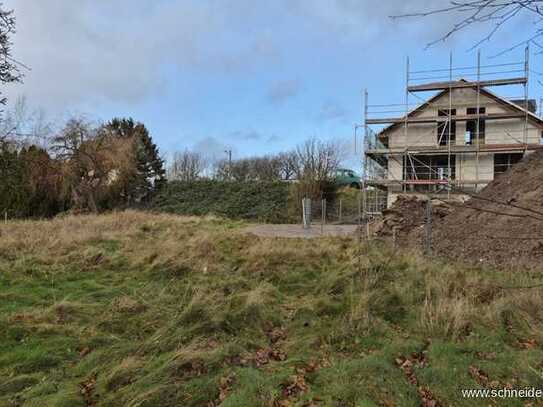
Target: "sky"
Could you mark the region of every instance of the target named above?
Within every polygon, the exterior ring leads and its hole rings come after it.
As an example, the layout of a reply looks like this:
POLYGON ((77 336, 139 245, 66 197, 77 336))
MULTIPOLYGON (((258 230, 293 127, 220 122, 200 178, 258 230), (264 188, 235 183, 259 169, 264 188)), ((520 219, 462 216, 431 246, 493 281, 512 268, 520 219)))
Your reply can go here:
MULTIPOLYGON (((348 161, 355 170, 361 161, 354 150, 353 125, 363 122, 362 91, 367 88, 370 103, 402 103, 404 98, 406 56, 410 58, 411 69, 447 68, 451 51, 455 67, 476 64, 476 51, 469 49, 488 32, 489 27, 477 26, 426 49, 428 43, 441 37, 461 16, 450 15, 394 20, 388 16, 433 8, 448 2, 421 0, 277 0, 273 1, 231 0, 52 0, 46 1, 4 0, 4 7, 15 11, 18 32, 14 35, 13 56, 29 67, 22 84, 9 85, 4 91, 11 102, 24 95, 30 108, 42 110, 49 119, 57 123, 73 115, 82 115, 98 122, 117 117, 130 117, 145 123, 166 159, 174 151, 193 149, 215 158, 223 158, 227 149, 233 150, 233 158, 274 153, 290 149, 309 137, 346 142, 351 147, 348 161)), ((500 57, 489 58, 504 49, 529 37, 535 18, 525 14, 518 17, 480 46, 483 64, 516 61, 523 59, 523 50, 519 48, 500 57)), ((535 77, 530 86, 530 96, 538 99, 542 89, 535 77)), ((543 58, 533 48, 530 59, 535 71, 543 58)))

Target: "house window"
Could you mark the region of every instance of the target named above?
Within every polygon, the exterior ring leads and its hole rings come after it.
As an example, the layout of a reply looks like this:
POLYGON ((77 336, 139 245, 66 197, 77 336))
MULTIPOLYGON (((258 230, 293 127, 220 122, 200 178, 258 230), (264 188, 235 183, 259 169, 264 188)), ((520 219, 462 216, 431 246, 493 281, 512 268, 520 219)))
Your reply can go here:
POLYGON ((523 158, 523 153, 507 153, 503 154, 494 154, 494 176, 505 172, 506 171, 523 158))
MULTIPOLYGON (((455 144, 456 134, 456 121, 451 119, 450 126, 448 121, 440 122, 437 128, 437 137, 438 145, 442 146, 450 144, 455 144)), ((449 117, 449 109, 438 109, 438 117, 449 117)), ((456 109, 450 109, 450 116, 456 116, 456 109)))
POLYGON ((408 155, 406 158, 404 155, 403 168, 403 179, 407 181, 411 190, 419 192, 439 192, 445 189, 445 185, 435 181, 445 181, 448 179, 455 179, 456 156, 451 155, 449 160, 449 156, 445 155, 425 156, 427 155, 408 155), (450 166, 450 175, 449 172, 449 164, 450 166))
MULTIPOLYGON (((466 120, 466 128, 465 145, 475 145, 477 142, 477 119, 466 120)), ((484 144, 485 138, 485 119, 479 119, 479 134, 478 136, 479 144, 484 144)), ((477 108, 467 108, 466 115, 477 115, 477 108)), ((485 114, 487 110, 483 107, 479 107, 479 114, 485 114)))

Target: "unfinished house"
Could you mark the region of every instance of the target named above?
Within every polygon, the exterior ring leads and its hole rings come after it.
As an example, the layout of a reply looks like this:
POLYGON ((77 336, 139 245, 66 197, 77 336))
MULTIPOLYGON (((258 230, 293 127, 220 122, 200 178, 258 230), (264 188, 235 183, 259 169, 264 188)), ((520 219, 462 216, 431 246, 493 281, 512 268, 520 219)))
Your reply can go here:
POLYGON ((481 66, 479 54, 477 66, 456 68, 451 63, 449 68, 420 71, 410 71, 408 62, 406 87, 404 104, 386 105, 369 105, 367 91, 365 97, 365 183, 372 189, 386 191, 386 201, 366 203, 370 211, 378 211, 394 202, 399 194, 415 194, 436 195, 448 199, 466 199, 467 193, 478 191, 528 153, 542 147, 543 120, 536 114, 536 102, 528 98, 528 51, 523 62, 481 66), (508 90, 512 87, 520 88, 523 97, 504 97, 494 93, 497 86, 508 90), (416 98, 418 103, 410 104, 409 97, 416 98))

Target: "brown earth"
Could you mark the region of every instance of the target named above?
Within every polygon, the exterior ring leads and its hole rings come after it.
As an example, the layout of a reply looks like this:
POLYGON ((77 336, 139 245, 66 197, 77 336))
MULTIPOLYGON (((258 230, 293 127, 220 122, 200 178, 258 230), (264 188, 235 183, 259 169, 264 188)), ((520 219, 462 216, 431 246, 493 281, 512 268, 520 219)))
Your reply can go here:
MULTIPOLYGON (((441 201, 433 200, 432 248, 435 253, 442 256, 471 263, 483 263, 506 267, 539 267, 543 259, 543 150, 538 150, 528 156, 505 173, 500 175, 477 195, 473 195, 467 202, 445 205, 441 201)), ((376 224, 376 236, 390 239, 394 228, 398 244, 406 246, 422 245, 424 237, 425 209, 426 201, 413 197, 400 197, 393 207, 383 212, 383 219, 376 224)))
POLYGON ((433 238, 433 248, 437 253, 449 257, 470 262, 487 263, 508 267, 513 265, 528 266, 539 266, 543 258, 543 149, 529 155, 505 173, 500 175, 478 194, 474 196, 463 205, 457 206, 452 213, 436 223, 433 238))
MULTIPOLYGON (((394 237, 399 245, 409 245, 420 242, 419 235, 422 235, 422 231, 426 222, 426 200, 413 196, 400 195, 395 202, 392 207, 383 211, 383 217, 375 222, 373 226, 373 231, 375 235, 381 238, 390 239, 394 237), (415 241, 412 240, 415 236, 415 241)), ((432 218, 434 222, 449 214, 452 210, 451 206, 439 200, 432 200, 432 218)))

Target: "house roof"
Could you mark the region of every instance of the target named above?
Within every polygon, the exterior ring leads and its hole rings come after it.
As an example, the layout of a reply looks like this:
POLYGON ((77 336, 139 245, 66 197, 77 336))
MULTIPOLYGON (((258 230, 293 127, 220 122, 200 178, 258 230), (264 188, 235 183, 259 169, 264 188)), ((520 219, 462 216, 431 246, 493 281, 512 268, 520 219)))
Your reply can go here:
MULTIPOLYGON (((523 107, 524 103, 524 100, 520 100, 510 101, 492 92, 485 88, 479 88, 480 93, 488 97, 505 106, 509 107, 527 114, 530 121, 542 129, 543 129, 543 119, 541 118, 531 111, 530 106, 530 101, 528 101, 528 111, 523 107)), ((425 102, 418 106, 407 114, 407 117, 411 117, 429 106, 437 99, 447 93, 450 89, 444 89, 430 98, 425 102)), ((378 137, 385 137, 389 131, 400 125, 400 123, 394 123, 384 128, 378 133, 378 137)), ((458 83, 462 83, 469 84, 470 82, 464 79, 460 79, 453 82, 458 83)), ((476 88, 478 84, 474 83, 470 88, 476 88)), ((401 117, 405 118, 405 115, 401 117)))
POLYGON ((536 100, 534 99, 527 99, 525 104, 525 99, 510 99, 510 103, 511 102, 524 108, 525 108, 526 104, 527 104, 529 113, 530 112, 536 114, 537 107, 536 100))

